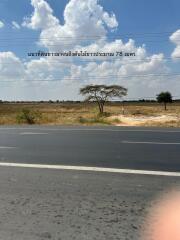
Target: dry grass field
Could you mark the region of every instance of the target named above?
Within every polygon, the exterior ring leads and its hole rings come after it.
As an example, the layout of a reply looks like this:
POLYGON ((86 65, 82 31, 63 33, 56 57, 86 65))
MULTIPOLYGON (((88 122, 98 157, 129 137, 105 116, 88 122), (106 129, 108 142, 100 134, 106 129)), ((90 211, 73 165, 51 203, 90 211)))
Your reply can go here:
POLYGON ((80 103, 30 103, 26 104, 22 103, 0 103, 0 125, 27 124, 28 122, 24 117, 24 110, 32 119, 32 124, 55 125, 108 125, 131 126, 157 126, 176 127, 180 127, 180 103, 175 103, 168 105, 167 111, 164 110, 163 106, 157 103, 124 103, 124 116, 123 113, 123 108, 122 103, 108 103, 105 108, 105 114, 103 117, 98 115, 98 109, 96 104, 80 103))

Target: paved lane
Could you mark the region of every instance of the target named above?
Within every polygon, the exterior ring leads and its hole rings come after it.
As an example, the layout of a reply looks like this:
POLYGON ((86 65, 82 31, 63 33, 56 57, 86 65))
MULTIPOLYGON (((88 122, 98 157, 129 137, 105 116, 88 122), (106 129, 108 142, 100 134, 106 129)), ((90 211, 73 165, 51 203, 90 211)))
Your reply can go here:
POLYGON ((61 127, 23 127, 16 128, 0 127, 0 163, 16 163, 35 164, 36 168, 2 167, 0 164, 0 226, 1 238, 8 240, 44 240, 48 239, 63 240, 73 239, 78 240, 110 240, 131 239, 138 240, 149 208, 153 200, 161 196, 162 192, 180 187, 180 177, 133 174, 126 174, 106 172, 43 169, 37 168, 37 164, 48 164, 55 167, 62 164, 67 166, 102 167, 119 170, 119 168, 151 170, 178 171, 180 172, 180 129, 154 129, 132 128, 99 128, 71 127, 67 128, 61 127))
POLYGON ((100 167, 144 170, 167 171, 180 171, 180 129, 136 128, 104 127, 68 127, 18 127, 0 127, 0 162, 10 162, 34 164, 52 164, 59 165, 100 167))

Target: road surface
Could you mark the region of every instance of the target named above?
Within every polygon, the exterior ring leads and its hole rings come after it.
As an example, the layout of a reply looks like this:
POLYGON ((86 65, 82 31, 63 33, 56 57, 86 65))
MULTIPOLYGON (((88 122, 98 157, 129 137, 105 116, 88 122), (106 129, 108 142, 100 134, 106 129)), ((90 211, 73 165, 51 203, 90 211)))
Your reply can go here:
POLYGON ((180 129, 125 128, 59 127, 0 127, 0 239, 11 240, 44 240, 48 239, 57 240, 105 240, 125 240, 129 239, 138 240, 150 206, 153 200, 160 196, 162 192, 180 187, 180 166, 179 162, 180 148, 180 129), (69 170, 58 169, 62 164, 73 169, 69 170), (47 169, 47 165, 55 168, 47 169), (162 172, 170 174, 163 176, 162 172), (125 170, 132 170, 132 173, 125 170), (153 170, 150 175, 147 173, 153 170), (104 168, 109 170, 104 172, 104 168), (123 175, 120 170, 124 170, 123 175), (79 170, 84 167, 83 171, 79 170), (116 174, 113 170, 117 170, 116 174))
POLYGON ((14 128, 0 127, 0 162, 11 162, 33 164, 49 164, 58 165, 83 166, 113 168, 130 169, 148 170, 163 171, 180 171, 180 129, 136 128, 118 128, 108 127, 104 128, 92 127, 48 127, 14 128))

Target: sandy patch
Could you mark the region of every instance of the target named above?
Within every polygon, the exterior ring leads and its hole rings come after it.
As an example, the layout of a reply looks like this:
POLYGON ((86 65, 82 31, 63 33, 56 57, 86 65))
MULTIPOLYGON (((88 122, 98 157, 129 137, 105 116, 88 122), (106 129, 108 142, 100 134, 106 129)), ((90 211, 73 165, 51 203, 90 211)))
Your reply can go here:
POLYGON ((140 126, 157 124, 165 124, 171 122, 175 122, 179 120, 178 117, 179 116, 167 115, 149 116, 141 116, 135 117, 137 116, 130 116, 119 115, 115 116, 111 116, 109 119, 112 121, 118 120, 120 122, 114 125, 119 126, 140 126))

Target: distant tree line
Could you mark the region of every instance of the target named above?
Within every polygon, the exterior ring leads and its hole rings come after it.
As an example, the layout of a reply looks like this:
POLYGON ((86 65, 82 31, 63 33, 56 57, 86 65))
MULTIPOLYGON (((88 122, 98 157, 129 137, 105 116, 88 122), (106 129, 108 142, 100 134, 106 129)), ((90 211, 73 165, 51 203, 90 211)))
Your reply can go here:
MULTIPOLYGON (((122 86, 118 85, 88 85, 80 89, 80 94, 84 96, 85 96, 85 100, 86 101, 92 103, 97 103, 100 115, 104 113, 104 108, 105 104, 110 103, 108 104, 114 103, 112 104, 125 103, 153 103, 157 102, 159 103, 163 103, 165 111, 166 109, 167 111, 167 104, 174 102, 180 102, 180 99, 173 100, 173 98, 170 92, 162 92, 157 95, 156 100, 150 99, 128 100, 123 100, 122 101, 122 97, 127 96, 128 90, 128 89, 122 86)), ((84 101, 62 100, 34 101, 6 101, 0 100, 0 104, 6 103, 9 104, 37 104, 41 103, 60 104, 80 104, 80 103, 84 102, 84 101)))

